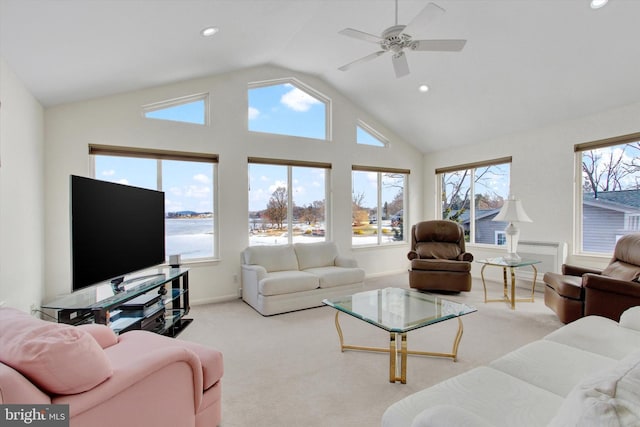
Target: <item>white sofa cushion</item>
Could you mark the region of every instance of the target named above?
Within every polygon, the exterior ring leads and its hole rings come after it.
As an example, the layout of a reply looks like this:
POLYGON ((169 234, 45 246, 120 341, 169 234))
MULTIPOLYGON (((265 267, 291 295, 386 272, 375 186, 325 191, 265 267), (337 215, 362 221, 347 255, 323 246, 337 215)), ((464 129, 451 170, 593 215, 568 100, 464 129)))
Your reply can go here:
POLYGON ((636 351, 612 367, 584 379, 573 389, 548 427, 568 427, 572 426, 589 427, 606 426, 610 427, 640 426, 640 351, 636 351))
POLYGON ((311 268, 331 266, 335 266, 335 259, 338 253, 337 248, 334 242, 319 242, 315 243, 298 243, 294 244, 294 247, 298 263, 300 270, 306 270, 311 268))
POLYGON ((496 427, 538 427, 547 425, 562 404, 563 398, 490 367, 478 367, 408 396, 388 407, 383 415, 382 427, 409 427, 416 416, 429 408, 446 404, 461 407, 496 427))
POLYGON ((619 360, 622 359, 632 352, 640 347, 640 332, 623 327, 613 320, 598 316, 587 316, 570 323, 544 337, 545 340, 550 340, 619 360))
POLYGON ((317 268, 311 268, 304 271, 316 275, 319 279, 319 288, 328 288, 362 282, 364 279, 365 274, 363 269, 357 268, 329 267, 321 267, 317 268))
POLYGON ((493 426, 473 413, 468 411, 463 408, 450 405, 439 405, 430 408, 422 412, 414 419, 410 427, 451 427, 455 426, 466 427, 491 427, 493 426))
POLYGON ((640 331, 640 306, 636 306, 628 309, 623 312, 620 318, 620 326, 638 331, 640 331))
POLYGON ((273 246, 255 246, 246 248, 243 254, 243 258, 244 264, 262 265, 268 272, 294 270, 299 270, 298 263, 295 251, 291 245, 275 245, 273 246))
POLYGON ((278 295, 315 289, 319 287, 319 277, 309 273, 294 270, 292 271, 277 271, 267 274, 267 276, 259 282, 259 293, 265 296, 278 295))
POLYGON ((577 384, 587 375, 610 367, 619 362, 617 360, 549 340, 539 340, 528 344, 493 361, 489 366, 563 397, 567 396, 573 388, 577 384))

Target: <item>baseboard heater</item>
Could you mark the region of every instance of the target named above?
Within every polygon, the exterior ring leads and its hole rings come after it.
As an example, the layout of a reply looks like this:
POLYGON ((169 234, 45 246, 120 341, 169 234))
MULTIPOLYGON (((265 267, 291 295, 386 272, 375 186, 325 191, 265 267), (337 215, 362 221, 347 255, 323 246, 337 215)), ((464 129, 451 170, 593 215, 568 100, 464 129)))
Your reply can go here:
MULTIPOLYGON (((518 248, 517 252, 520 257, 525 258, 530 258, 542 261, 536 267, 538 274, 536 288, 541 289, 542 278, 545 272, 561 272, 562 264, 565 263, 567 256, 567 244, 564 242, 553 242, 525 241, 521 240, 518 244, 518 248)), ((533 270, 529 268, 519 268, 516 273, 517 277, 529 281, 533 280, 533 270)))

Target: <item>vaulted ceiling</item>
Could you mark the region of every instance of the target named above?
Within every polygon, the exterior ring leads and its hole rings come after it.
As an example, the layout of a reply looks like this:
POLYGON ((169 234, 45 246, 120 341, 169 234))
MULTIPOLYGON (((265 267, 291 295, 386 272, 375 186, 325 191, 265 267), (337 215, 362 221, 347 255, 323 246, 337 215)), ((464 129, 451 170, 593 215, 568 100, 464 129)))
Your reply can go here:
MULTIPOLYGON (((470 144, 583 116, 640 101, 640 0, 612 0, 603 8, 592 11, 587 0, 432 0, 447 11, 412 34, 414 39, 467 39, 462 52, 406 52, 411 73, 399 79, 394 76, 390 52, 343 73, 338 67, 380 49, 374 44, 341 35, 337 32, 348 27, 377 35, 395 23, 395 2, 389 0, 0 0, 0 54, 32 93, 45 107, 225 72, 262 64, 272 64, 317 76, 328 82, 423 152, 470 144), (220 32, 211 38, 201 37, 200 30, 208 26, 218 26, 220 32), (418 91, 420 83, 430 87, 426 94, 418 91)), ((407 24, 426 6, 429 0, 398 0, 398 23, 407 24)))

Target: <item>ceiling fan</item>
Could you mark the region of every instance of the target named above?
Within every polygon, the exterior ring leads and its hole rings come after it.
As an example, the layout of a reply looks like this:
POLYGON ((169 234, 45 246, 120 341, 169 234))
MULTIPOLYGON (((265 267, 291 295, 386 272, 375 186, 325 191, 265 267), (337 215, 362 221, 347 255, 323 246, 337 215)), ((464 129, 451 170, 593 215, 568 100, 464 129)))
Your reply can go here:
POLYGON ((372 60, 388 52, 392 53, 392 61, 396 78, 400 78, 409 74, 409 67, 405 53, 405 49, 417 51, 461 51, 465 45, 466 40, 459 39, 437 40, 413 40, 410 34, 421 30, 446 10, 432 2, 428 3, 424 9, 407 25, 398 25, 398 0, 395 0, 395 25, 386 29, 378 36, 350 28, 343 29, 339 34, 378 44, 381 50, 375 52, 340 67, 339 70, 346 71, 355 65, 372 60))

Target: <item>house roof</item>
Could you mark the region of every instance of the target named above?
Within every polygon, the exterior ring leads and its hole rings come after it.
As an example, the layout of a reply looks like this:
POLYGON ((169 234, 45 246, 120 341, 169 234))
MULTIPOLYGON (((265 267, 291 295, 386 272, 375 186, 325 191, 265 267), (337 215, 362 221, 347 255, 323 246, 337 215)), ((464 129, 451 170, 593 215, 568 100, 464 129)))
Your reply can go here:
MULTIPOLYGON (((460 53, 406 51, 411 74, 399 79, 395 78, 389 53, 344 72, 337 68, 380 49, 378 45, 339 34, 347 26, 376 36, 395 23, 395 8, 393 0, 147 0, 143 1, 83 0, 0 0, 0 55, 27 88, 46 107, 267 64, 318 77, 330 84, 406 141, 425 152, 485 141, 639 102, 640 41, 640 0, 614 0, 599 10, 590 9, 588 0, 541 1, 537 0, 433 0, 447 12, 414 30, 413 39, 464 39, 468 41, 460 53), (211 25, 219 26, 220 32, 211 38, 200 37, 200 30, 211 25), (427 84, 431 89, 424 94, 418 91, 419 84, 427 84)), ((429 0, 399 0, 397 17, 400 24, 408 24, 425 6, 429 0)))
POLYGON ((621 191, 602 191, 597 193, 597 198, 594 197, 594 193, 583 193, 583 203, 589 205, 619 211, 630 213, 640 213, 640 190, 625 190, 621 191))

